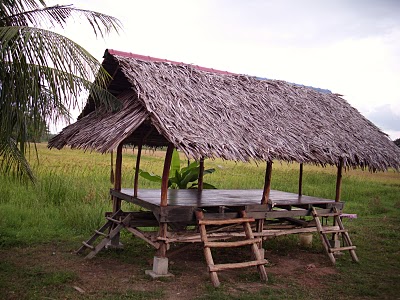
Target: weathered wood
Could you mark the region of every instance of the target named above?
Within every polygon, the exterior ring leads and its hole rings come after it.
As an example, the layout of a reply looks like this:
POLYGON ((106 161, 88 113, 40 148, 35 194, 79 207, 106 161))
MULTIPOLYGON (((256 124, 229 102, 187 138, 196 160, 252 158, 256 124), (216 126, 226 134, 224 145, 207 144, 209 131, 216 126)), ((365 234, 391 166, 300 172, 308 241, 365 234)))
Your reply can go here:
POLYGON ((330 250, 328 251, 333 252, 344 251, 351 250, 355 250, 356 248, 356 246, 344 246, 346 247, 330 248, 330 250))
POLYGON ((83 245, 88 248, 93 250, 95 247, 85 242, 82 242, 83 245))
MULTIPOLYGON (((266 262, 262 257, 261 256, 259 248, 259 243, 254 243, 251 245, 253 256, 257 262, 261 262, 260 264, 257 264, 257 269, 260 276, 261 280, 266 281, 268 280, 268 278, 264 265, 266 262), (265 263, 261 263, 263 262, 261 261, 265 261, 265 263)), ((245 222, 243 225, 245 232, 246 238, 249 239, 254 239, 254 237, 252 229, 249 223, 245 222)), ((245 211, 241 211, 242 217, 246 219, 247 215, 245 211)))
POLYGON ((344 229, 343 230, 339 229, 340 230, 324 230, 325 235, 326 234, 337 233, 341 233, 348 232, 348 230, 344 229))
POLYGON ((270 196, 271 184, 272 165, 272 161, 268 161, 267 164, 265 176, 265 181, 264 186, 262 199, 261 204, 267 204, 270 196))
MULTIPOLYGON (((100 235, 98 232, 104 233, 103 232, 106 230, 110 228, 113 224, 111 221, 107 221, 104 225, 97 230, 95 230, 95 234, 92 235, 85 243, 92 245, 100 235)), ((86 248, 84 245, 80 247, 76 252, 78 254, 82 253, 85 249, 86 248)), ((121 211, 117 211, 115 214, 111 214, 112 217, 115 218, 120 215, 121 211)))
POLYGON ((138 149, 136 161, 136 166, 134 178, 134 197, 137 197, 138 189, 138 180, 139 176, 140 164, 142 148, 142 144, 141 142, 138 146, 138 149))
POLYGON ((161 201, 160 206, 167 206, 168 198, 168 186, 169 174, 171 163, 174 146, 171 142, 168 146, 166 153, 162 177, 161 192, 161 201))
POLYGON ((337 171, 336 191, 335 200, 337 202, 339 202, 341 198, 341 194, 342 176, 343 163, 343 159, 342 156, 339 160, 339 163, 337 171))
POLYGON ((198 185, 198 190, 201 191, 203 190, 203 185, 204 169, 204 158, 201 158, 200 161, 199 168, 198 185))
POLYGON ((302 195, 303 177, 303 163, 300 163, 299 178, 298 194, 300 196, 302 195))
POLYGON ((271 219, 287 217, 306 216, 311 215, 310 206, 316 206, 324 209, 319 212, 329 213, 328 208, 337 207, 340 211, 343 207, 344 203, 322 198, 302 196, 300 200, 297 194, 271 190, 270 197, 271 201, 278 203, 272 210, 266 205, 259 204, 260 198, 263 190, 203 190, 200 194, 196 189, 188 190, 168 190, 168 206, 160 207, 160 190, 142 189, 138 191, 138 197, 133 197, 134 189, 122 189, 120 191, 110 190, 111 195, 132 203, 136 204, 153 212, 159 222, 185 222, 189 224, 196 224, 196 219, 193 212, 198 208, 204 208, 208 211, 214 211, 206 214, 209 219, 228 218, 237 218, 239 210, 245 209, 250 217, 257 219, 271 219), (217 209, 225 200, 225 205, 231 212, 218 213, 217 209), (278 207, 283 208, 293 207, 292 211, 284 210, 279 210, 278 207), (295 209, 299 205, 304 205, 305 209, 295 209))
POLYGON ((318 216, 317 210, 314 207, 313 209, 313 213, 317 228, 319 233, 320 233, 321 241, 326 252, 332 264, 336 264, 336 260, 333 254, 330 252, 329 241, 327 241, 326 236, 323 232, 324 230, 322 225, 318 216))
MULTIPOLYGON (((253 207, 253 210, 266 211, 268 206, 260 203, 262 196, 263 190, 217 190, 205 189, 200 193, 195 189, 169 189, 167 192, 169 206, 189 206, 205 208, 221 206, 230 207, 242 206, 253 207)), ((270 190, 270 200, 277 206, 283 207, 290 206, 299 206, 332 205, 336 206, 341 204, 330 199, 302 195, 300 198, 296 193, 292 193, 274 190, 270 190)), ((161 194, 160 189, 139 189, 137 198, 154 205, 160 206, 160 200, 161 194)), ((133 189, 125 189, 124 187, 118 195, 124 199, 128 200, 133 198, 133 189)), ((111 189, 111 194, 115 193, 111 189)))
MULTIPOLYGON (((92 251, 86 256, 86 259, 91 259, 108 244, 113 242, 116 238, 117 237, 119 238, 119 234, 122 228, 123 229, 129 222, 131 217, 132 216, 128 214, 121 222, 110 230, 108 237, 105 237, 100 243, 96 245, 92 251)), ((119 239, 117 240, 119 243, 119 239)))
POLYGON ((210 272, 216 272, 225 270, 241 268, 257 266, 264 266, 264 264, 268 263, 268 261, 264 259, 259 260, 245 262, 233 263, 219 264, 213 265, 209 265, 209 268, 210 272))
MULTIPOLYGON (((203 250, 208 268, 210 268, 210 266, 214 265, 214 263, 211 251, 209 247, 204 247, 203 250)), ((218 276, 216 272, 209 269, 211 281, 214 287, 219 287, 220 283, 218 276)), ((199 226, 200 234, 202 242, 207 243, 208 241, 207 235, 206 228, 204 224, 200 224, 199 226)), ((202 211, 196 211, 195 214, 196 214, 196 218, 200 221, 204 219, 204 215, 202 211)))
POLYGON ((161 244, 157 243, 154 242, 150 239, 141 231, 135 228, 131 227, 127 227, 125 228, 135 236, 143 240, 156 249, 159 249, 160 245, 161 244))
MULTIPOLYGON (((285 229, 267 229, 260 233, 256 232, 252 233, 256 237, 275 237, 287 235, 291 234, 308 233, 316 232, 319 230, 315 227, 309 227, 305 228, 285 229)), ((171 237, 164 239, 170 243, 174 243, 178 242, 187 243, 201 242, 201 237, 199 233, 193 232, 188 232, 184 233, 179 233, 179 235, 171 235, 171 237)), ((229 232, 221 231, 223 232, 208 233, 208 241, 217 240, 225 240, 233 238, 245 237, 245 233, 236 231, 235 232, 227 231, 229 232)), ((335 230, 339 228, 338 226, 323 226, 324 229, 335 230)))
POLYGON ((205 247, 216 248, 226 248, 239 247, 247 245, 252 245, 252 244, 261 242, 263 240, 260 238, 251 238, 253 239, 248 239, 244 240, 229 242, 205 242, 204 245, 205 247))
POLYGON ((114 189, 120 191, 122 182, 121 183, 122 175, 122 153, 123 145, 122 143, 118 145, 117 150, 116 163, 115 168, 115 172, 114 189))
MULTIPOLYGON (((166 241, 160 240, 159 244, 160 244, 157 252, 157 256, 162 257, 166 257, 167 247, 166 241)), ((167 223, 160 223, 159 232, 158 236, 162 238, 166 238, 167 236, 167 223)))
MULTIPOLYGON (((122 169, 122 168, 122 143, 118 145, 117 150, 117 157, 115 161, 115 171, 114 186, 114 190, 119 191, 121 190, 122 169)), ((113 213, 115 213, 121 209, 121 199, 117 197, 113 197, 113 213)), ((115 242, 119 242, 119 238, 117 237, 115 242)))
POLYGON ((199 224, 210 225, 223 225, 234 224, 238 224, 246 222, 253 222, 256 220, 252 218, 237 218, 235 219, 231 219, 213 220, 208 219, 204 220, 198 220, 199 224))

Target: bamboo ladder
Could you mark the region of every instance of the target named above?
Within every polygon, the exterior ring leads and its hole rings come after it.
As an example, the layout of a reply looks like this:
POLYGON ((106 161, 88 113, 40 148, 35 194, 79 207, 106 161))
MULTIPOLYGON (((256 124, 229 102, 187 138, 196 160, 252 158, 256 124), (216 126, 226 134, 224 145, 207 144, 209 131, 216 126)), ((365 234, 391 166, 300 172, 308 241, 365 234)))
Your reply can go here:
POLYGON ((230 269, 241 268, 256 266, 258 270, 261 280, 267 281, 267 274, 264 266, 267 262, 261 255, 259 251, 258 244, 262 242, 262 238, 254 238, 253 232, 251 227, 250 222, 255 222, 255 218, 247 218, 245 211, 241 211, 241 218, 227 219, 204 219, 204 213, 200 210, 196 212, 196 217, 198 221, 201 238, 204 245, 204 253, 213 286, 217 288, 220 284, 218 277, 217 272, 230 269), (244 246, 246 245, 251 245, 252 253, 255 260, 236 263, 214 264, 212 253, 210 248, 227 248, 244 246), (246 239, 232 242, 209 242, 208 239, 206 227, 208 225, 229 225, 231 224, 242 224, 245 232, 246 239))
POLYGON ((320 235, 321 241, 332 263, 335 264, 336 260, 334 253, 342 251, 349 251, 353 261, 358 263, 358 258, 355 251, 356 247, 352 242, 349 235, 348 230, 345 229, 341 219, 341 212, 338 211, 336 207, 332 207, 332 212, 322 214, 317 211, 314 206, 312 213, 315 220, 318 231, 320 235), (334 226, 335 225, 339 227, 339 229, 333 230, 325 230, 322 225, 320 217, 333 217, 334 226), (335 247, 328 238, 327 234, 341 235, 343 243, 346 244, 342 247, 335 247))

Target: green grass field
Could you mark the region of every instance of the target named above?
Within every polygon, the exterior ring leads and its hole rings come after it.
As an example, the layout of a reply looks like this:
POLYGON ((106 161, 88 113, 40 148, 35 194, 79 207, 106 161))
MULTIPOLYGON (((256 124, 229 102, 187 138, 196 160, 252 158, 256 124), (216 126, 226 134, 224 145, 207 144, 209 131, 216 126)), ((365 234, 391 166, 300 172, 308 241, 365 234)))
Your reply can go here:
MULTIPOLYGON (((74 292, 60 287, 73 285, 80 280, 80 274, 69 270, 49 272, 41 264, 31 268, 14 263, 9 259, 16 251, 39 249, 43 245, 56 244, 62 247, 75 248, 104 222, 104 212, 111 210, 111 204, 108 192, 110 187, 110 156, 76 150, 48 150, 45 144, 38 144, 39 161, 32 155, 31 162, 38 179, 37 184, 22 184, 12 178, 1 178, 0 187, 0 294, 10 299, 75 299, 74 292)), ((361 262, 357 264, 351 263, 349 257, 339 260, 336 267, 337 273, 324 279, 324 288, 315 294, 314 299, 361 299, 398 299, 400 291, 399 285, 400 279, 400 174, 393 171, 374 173, 358 170, 346 170, 343 177, 342 198, 345 202, 345 212, 356 213, 359 219, 346 221, 361 262)), ((264 181, 265 164, 227 162, 218 159, 206 161, 206 168, 215 168, 216 172, 205 177, 205 181, 221 189, 249 189, 262 188, 264 181)), ((200 288, 199 299, 307 299, 309 292, 301 286, 295 284, 284 291, 268 287, 278 286, 283 283, 271 281, 268 286, 249 293, 231 292, 228 285, 214 291, 206 280, 200 288)), ((332 167, 323 167, 305 165, 303 177, 303 194, 333 199, 335 194, 336 169, 332 167)), ((297 193, 299 165, 275 162, 272 175, 272 188, 297 193)), ((79 294, 79 298, 116 299, 152 299, 165 298, 163 292, 155 288, 153 290, 134 293, 128 292, 109 294, 100 289, 97 294, 89 295, 79 294)), ((163 153, 148 150, 143 153, 141 168, 161 175, 163 153)), ((132 187, 136 153, 126 148, 123 155, 123 187, 132 187)), ((293 237, 284 237, 267 244, 267 250, 285 253, 296 251, 296 244, 293 237)), ((125 251, 147 252, 147 258, 153 255, 141 241, 130 239, 136 246, 125 251)), ((158 184, 139 179, 139 188, 159 188, 158 184)), ((317 238, 311 252, 323 253, 317 238)), ((167 284, 179 284, 174 281, 167 284)), ((186 162, 182 156, 182 164, 186 162)))

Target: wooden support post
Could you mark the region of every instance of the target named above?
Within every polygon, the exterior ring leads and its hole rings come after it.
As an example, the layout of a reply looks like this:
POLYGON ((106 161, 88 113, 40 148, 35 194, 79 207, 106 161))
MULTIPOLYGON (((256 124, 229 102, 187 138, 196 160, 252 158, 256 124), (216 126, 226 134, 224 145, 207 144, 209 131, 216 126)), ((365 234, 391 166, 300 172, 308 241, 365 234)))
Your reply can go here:
POLYGON ((271 183, 272 165, 272 161, 268 161, 265 175, 265 182, 264 186, 262 199, 261 204, 267 204, 269 199, 270 191, 271 187, 271 183))
MULTIPOLYGON (((342 176, 343 162, 343 158, 341 157, 340 156, 339 161, 337 173, 336 188, 335 202, 340 202, 341 196, 341 192, 342 176)), ((333 233, 332 236, 332 240, 334 241, 339 239, 339 234, 333 233)), ((337 225, 336 218, 334 218, 333 225, 335 226, 337 225)))
POLYGON ((340 158, 337 172, 336 190, 335 202, 340 202, 341 196, 341 192, 342 176, 343 162, 343 158, 340 158))
MULTIPOLYGON (((264 185, 263 194, 261 202, 261 204, 267 204, 269 199, 270 192, 271 186, 272 163, 272 161, 268 161, 267 164, 265 176, 265 181, 264 185)), ((263 232, 264 224, 264 219, 258 219, 257 222, 256 228, 257 232, 263 232)), ((262 249, 262 243, 261 241, 258 245, 259 249, 262 249)))
POLYGON ((174 148, 174 146, 171 142, 168 146, 166 153, 162 177, 161 190, 161 201, 160 206, 164 207, 167 206, 168 186, 169 175, 171 164, 172 156, 174 148))
POLYGON ((201 191, 203 190, 203 184, 204 168, 204 158, 201 158, 200 161, 199 171, 198 182, 198 190, 201 191))
MULTIPOLYGON (((121 183, 122 177, 122 142, 117 148, 117 152, 115 170, 114 185, 114 189, 118 191, 122 190, 121 189, 122 181, 121 183)), ((113 201, 113 213, 116 213, 121 207, 121 200, 114 196, 113 201)))
MULTIPOLYGON (((118 191, 122 190, 121 189, 122 183, 122 150, 123 146, 121 142, 117 148, 117 152, 115 168, 114 189, 118 191)), ((118 232, 111 240, 111 247, 117 248, 121 248, 120 239, 120 233, 118 232)), ((118 197, 114 196, 112 200, 113 200, 113 214, 114 214, 121 209, 121 201, 118 197)), ((112 226, 112 228, 110 229, 112 229, 116 226, 112 226)))
MULTIPOLYGON (((169 174, 174 146, 171 142, 168 146, 166 153, 162 177, 161 192, 161 201, 160 206, 162 207, 166 207, 168 202, 168 184, 169 174)), ((167 247, 166 243, 164 241, 160 241, 160 247, 158 250, 157 256, 162 258, 166 257, 167 247)), ((167 236, 167 223, 160 223, 159 233, 159 237, 165 239, 167 236)))
POLYGON ((136 165, 134 181, 134 197, 137 197, 138 191, 138 181, 139 173, 140 163, 142 147, 142 143, 140 141, 140 144, 138 146, 138 150, 137 154, 136 165))
POLYGON ((298 195, 301 196, 302 196, 302 189, 303 173, 303 163, 300 163, 299 179, 299 184, 298 195))

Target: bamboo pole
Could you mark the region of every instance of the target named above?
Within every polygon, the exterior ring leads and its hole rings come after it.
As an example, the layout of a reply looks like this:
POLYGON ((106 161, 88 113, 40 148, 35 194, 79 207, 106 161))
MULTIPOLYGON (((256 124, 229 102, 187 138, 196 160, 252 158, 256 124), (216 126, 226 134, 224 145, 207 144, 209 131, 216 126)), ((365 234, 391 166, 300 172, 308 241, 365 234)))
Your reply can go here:
POLYGON ((134 197, 137 197, 138 191, 138 183, 139 171, 140 163, 142 148, 142 143, 140 142, 138 146, 138 150, 137 154, 136 165, 134 181, 134 197))
MULTIPOLYGON (((265 181, 264 185, 263 194, 261 202, 261 204, 267 204, 269 199, 271 184, 272 165, 272 161, 268 161, 267 164, 265 176, 265 181)), ((264 219, 258 219, 256 225, 256 231, 259 232, 263 232, 264 228, 264 219)), ((262 242, 261 242, 259 243, 258 244, 258 248, 262 250, 262 242)))
POLYGON ((198 190, 201 191, 203 190, 203 185, 204 169, 204 158, 201 158, 200 161, 199 171, 198 182, 198 190))
MULTIPOLYGON (((118 145, 117 150, 116 160, 115 171, 114 184, 114 188, 116 191, 120 191, 122 183, 121 184, 122 174, 122 150, 123 146, 122 143, 118 145)), ((121 207, 121 200, 114 196, 113 201, 113 213, 117 212, 121 207)))
POLYGON ((265 175, 265 181, 264 186, 262 199, 261 204, 267 204, 268 202, 269 197, 270 193, 271 183, 272 165, 272 161, 268 161, 265 175))
MULTIPOLYGON (((168 202, 168 184, 169 174, 174 146, 171 142, 168 146, 165 158, 163 172, 162 176, 161 193, 161 200, 160 207, 166 207, 168 202)), ((161 222, 160 221, 158 237, 162 239, 166 239, 167 235, 167 223, 161 222)), ((157 256, 164 258, 166 257, 167 248, 167 244, 161 240, 160 242, 160 246, 157 252, 157 256)))
MULTIPOLYGON (((117 148, 116 159, 115 169, 114 188, 115 190, 119 191, 121 190, 122 180, 122 151, 123 147, 122 143, 120 143, 117 148)), ((115 213, 121 209, 121 201, 118 197, 114 196, 112 200, 113 200, 113 213, 115 213)), ((111 240, 111 246, 116 248, 120 247, 120 233, 118 232, 111 240)))
POLYGON ((336 189, 335 202, 340 202, 341 196, 341 192, 342 176, 343 162, 343 158, 340 158, 338 167, 337 174, 336 189))
POLYGON ((171 142, 168 146, 165 158, 163 172, 162 176, 161 193, 161 206, 167 206, 168 186, 169 175, 172 157, 174 146, 171 142))
POLYGON ((299 184, 298 195, 301 196, 302 196, 302 190, 303 174, 303 163, 300 163, 299 178, 299 184))

